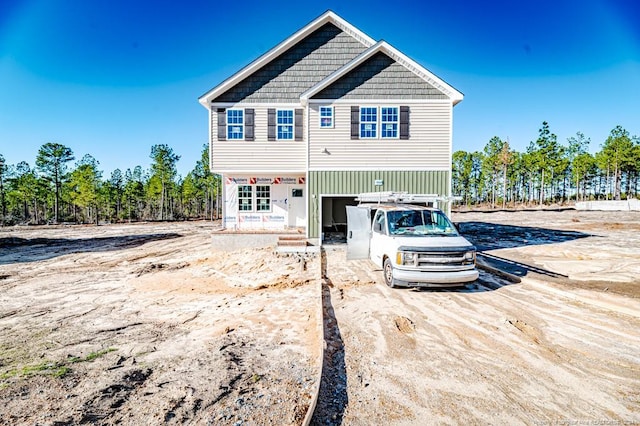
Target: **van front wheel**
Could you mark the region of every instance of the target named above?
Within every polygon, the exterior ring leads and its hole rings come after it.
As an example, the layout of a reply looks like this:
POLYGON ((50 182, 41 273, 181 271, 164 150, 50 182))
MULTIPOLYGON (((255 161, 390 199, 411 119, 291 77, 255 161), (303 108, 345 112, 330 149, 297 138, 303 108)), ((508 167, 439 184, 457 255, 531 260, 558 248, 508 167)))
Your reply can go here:
POLYGON ((386 258, 383 265, 383 272, 386 285, 390 287, 391 288, 395 288, 397 287, 394 281, 393 274, 393 267, 391 262, 389 258, 386 258))

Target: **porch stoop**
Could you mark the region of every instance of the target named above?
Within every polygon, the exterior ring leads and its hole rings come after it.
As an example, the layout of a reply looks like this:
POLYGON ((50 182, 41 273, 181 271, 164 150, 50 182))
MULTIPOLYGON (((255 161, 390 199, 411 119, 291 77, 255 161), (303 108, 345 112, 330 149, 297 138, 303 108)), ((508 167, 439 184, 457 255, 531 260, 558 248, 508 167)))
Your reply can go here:
POLYGON ((304 235, 280 235, 277 240, 276 249, 277 252, 286 253, 306 253, 319 252, 319 247, 311 245, 304 235))

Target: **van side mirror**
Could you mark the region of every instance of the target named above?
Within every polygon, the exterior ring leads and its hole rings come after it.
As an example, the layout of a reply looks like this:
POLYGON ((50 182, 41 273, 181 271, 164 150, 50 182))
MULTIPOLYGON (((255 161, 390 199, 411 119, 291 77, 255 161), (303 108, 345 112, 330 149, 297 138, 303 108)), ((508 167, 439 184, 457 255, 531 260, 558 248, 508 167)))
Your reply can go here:
POLYGON ((382 224, 379 222, 375 222, 374 225, 374 231, 378 232, 382 232, 382 224))

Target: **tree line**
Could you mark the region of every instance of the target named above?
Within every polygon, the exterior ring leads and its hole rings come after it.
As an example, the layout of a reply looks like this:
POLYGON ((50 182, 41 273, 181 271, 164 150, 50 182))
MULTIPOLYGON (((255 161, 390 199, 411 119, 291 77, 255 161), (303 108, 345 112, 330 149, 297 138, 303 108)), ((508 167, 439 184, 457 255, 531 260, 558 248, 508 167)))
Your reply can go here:
POLYGON ((481 205, 493 208, 520 205, 561 204, 578 201, 601 200, 618 200, 637 197, 640 177, 640 138, 630 135, 628 131, 620 126, 614 128, 595 154, 589 152, 591 140, 580 132, 566 140, 566 144, 560 143, 547 122, 543 122, 536 140, 530 142, 525 152, 519 152, 511 148, 508 139, 504 140, 497 136, 490 139, 482 151, 469 152, 457 151, 452 154, 452 188, 454 194, 462 197, 461 203, 467 206, 481 205))
MULTIPOLYGON (((40 147, 33 166, 24 161, 14 165, 7 164, 0 152, 0 224, 35 224, 69 222, 84 223, 154 220, 215 219, 219 214, 221 178, 209 172, 209 146, 204 144, 201 158, 184 178, 177 174, 176 165, 180 158, 169 145, 161 144, 150 147, 151 166, 146 170, 139 166, 124 172, 117 168, 105 179, 97 160, 88 153, 70 167, 75 158, 73 151, 62 144, 49 142, 40 147)), ((461 197, 464 205, 498 207, 551 204, 590 200, 616 200, 638 197, 640 176, 640 139, 620 126, 614 128, 595 154, 589 152, 591 140, 579 131, 562 145, 551 131, 547 122, 543 122, 536 140, 530 142, 525 152, 513 151, 509 141, 496 136, 490 139, 481 152, 455 151, 452 158, 452 192, 461 197)))
POLYGON ((157 220, 216 219, 218 214, 220 178, 209 171, 209 145, 204 145, 201 157, 193 169, 183 178, 177 174, 176 165, 180 158, 167 144, 153 145, 150 152, 151 166, 146 170, 139 166, 123 172, 118 168, 105 178, 99 167, 99 161, 87 153, 72 165, 76 159, 72 150, 62 144, 49 142, 39 148, 33 167, 26 160, 14 165, 8 165, 0 152, 0 223, 4 225, 58 223, 64 222, 87 223, 157 220))

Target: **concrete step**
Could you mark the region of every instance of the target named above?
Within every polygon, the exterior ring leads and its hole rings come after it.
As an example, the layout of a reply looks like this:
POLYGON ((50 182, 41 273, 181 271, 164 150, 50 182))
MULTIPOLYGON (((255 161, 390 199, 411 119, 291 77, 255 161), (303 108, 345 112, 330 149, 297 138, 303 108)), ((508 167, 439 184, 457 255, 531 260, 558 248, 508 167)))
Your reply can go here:
POLYGON ((288 246, 303 247, 308 245, 307 241, 305 240, 278 240, 277 245, 280 246, 288 246))
POLYGON ((278 238, 280 240, 306 240, 306 237, 303 235, 279 235, 278 238))
POLYGON ((282 235, 278 237, 277 246, 280 247, 284 246, 291 247, 304 247, 308 245, 305 235, 282 235))

